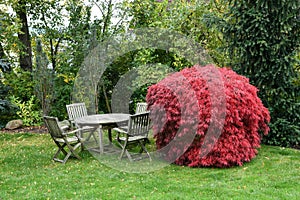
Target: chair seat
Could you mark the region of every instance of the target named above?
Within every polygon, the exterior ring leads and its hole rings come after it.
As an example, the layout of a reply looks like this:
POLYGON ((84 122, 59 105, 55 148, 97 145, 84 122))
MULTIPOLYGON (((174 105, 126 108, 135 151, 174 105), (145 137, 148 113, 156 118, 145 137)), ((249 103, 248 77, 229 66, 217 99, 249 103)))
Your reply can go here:
MULTIPOLYGON (((78 137, 74 136, 69 137, 67 138, 67 142, 71 143, 69 144, 78 143, 78 137)), ((61 138, 55 138, 55 141, 62 143, 65 143, 65 140, 61 138)))
POLYGON ((63 130, 68 130, 70 127, 66 125, 64 125, 59 127, 63 130))
POLYGON ((83 126, 85 127, 81 127, 82 131, 89 131, 87 130, 95 131, 96 127, 88 126, 83 126))
MULTIPOLYGON (((145 136, 133 136, 128 138, 128 142, 136 141, 139 140, 146 139, 149 137, 145 136)), ((124 141, 126 141, 126 137, 119 137, 119 140, 124 141)))

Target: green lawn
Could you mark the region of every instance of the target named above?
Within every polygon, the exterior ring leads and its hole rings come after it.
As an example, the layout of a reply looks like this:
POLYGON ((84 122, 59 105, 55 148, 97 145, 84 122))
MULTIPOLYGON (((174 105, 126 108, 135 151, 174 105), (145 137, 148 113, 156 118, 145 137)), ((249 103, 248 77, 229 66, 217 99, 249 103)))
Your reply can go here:
POLYGON ((71 159, 64 165, 51 160, 56 148, 49 135, 41 134, 8 134, 0 133, 0 199, 4 200, 9 199, 124 199, 224 199, 280 199, 296 200, 300 199, 300 151, 296 150, 269 146, 262 146, 257 157, 250 162, 241 167, 235 167, 227 169, 207 168, 193 168, 170 165, 159 170, 147 173, 135 174, 118 171, 102 164, 86 151, 81 152, 82 160, 71 159))

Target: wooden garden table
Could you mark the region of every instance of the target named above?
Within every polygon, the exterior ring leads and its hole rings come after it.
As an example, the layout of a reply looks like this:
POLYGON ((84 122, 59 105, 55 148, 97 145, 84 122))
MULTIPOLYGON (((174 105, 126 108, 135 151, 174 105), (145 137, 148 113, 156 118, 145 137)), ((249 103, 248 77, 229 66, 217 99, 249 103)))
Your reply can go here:
POLYGON ((109 141, 112 142, 111 128, 118 127, 118 123, 121 123, 129 120, 129 118, 130 114, 118 113, 106 113, 108 114, 103 114, 89 115, 75 119, 75 123, 80 127, 88 126, 97 128, 98 129, 99 139, 99 153, 102 154, 104 153, 103 134, 103 129, 108 129, 108 133, 109 141))

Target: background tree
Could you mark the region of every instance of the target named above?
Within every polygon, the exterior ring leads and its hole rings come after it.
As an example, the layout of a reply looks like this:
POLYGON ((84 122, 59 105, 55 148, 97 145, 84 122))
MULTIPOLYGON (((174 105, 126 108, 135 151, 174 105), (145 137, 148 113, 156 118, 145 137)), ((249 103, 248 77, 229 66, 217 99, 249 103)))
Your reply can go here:
MULTIPOLYGON (((206 49, 208 54, 212 57, 214 62, 223 65, 223 64, 227 58, 225 54, 217 49, 221 44, 222 41, 219 37, 221 36, 220 32, 213 28, 209 29, 206 26, 204 19, 205 14, 211 12, 213 9, 216 10, 213 4, 206 1, 197 0, 187 1, 147 1, 136 0, 124 2, 125 7, 127 7, 131 20, 130 19, 129 29, 144 28, 153 27, 170 30, 183 34, 199 43, 206 49)), ((141 49, 126 55, 126 60, 127 64, 123 63, 121 59, 115 62, 119 64, 119 66, 128 66, 128 70, 149 64, 165 65, 177 71, 190 66, 195 63, 190 63, 183 57, 175 52, 158 49, 141 49)), ((130 108, 134 107, 136 102, 145 101, 145 98, 148 86, 146 85, 133 92, 130 108)), ((116 74, 122 70, 110 70, 111 77, 120 77, 116 74)), ((224 7, 220 6, 220 10, 224 9, 224 7)))
MULTIPOLYGON (((90 3, 94 6, 96 11, 98 14, 94 19, 92 23, 92 33, 90 37, 89 48, 89 52, 101 42, 110 41, 110 38, 115 36, 126 31, 127 24, 129 19, 125 2, 108 0, 101 1, 97 0, 91 0, 90 3)), ((120 76, 128 70, 128 62, 131 58, 129 54, 129 57, 125 56, 117 59, 116 61, 106 68, 106 70, 100 80, 98 85, 95 87, 95 91, 98 95, 97 99, 95 103, 97 108, 96 112, 111 112, 110 104, 111 96, 111 92, 115 84, 119 79, 120 76)))
POLYGON ((53 86, 54 82, 53 75, 53 71, 47 67, 49 63, 45 53, 43 51, 42 47, 41 40, 38 39, 36 43, 36 61, 35 65, 36 65, 34 73, 35 88, 35 92, 37 97, 38 98, 41 105, 42 109, 44 115, 49 115, 52 101, 53 101, 53 92, 54 94, 53 86))
MULTIPOLYGON (((132 17, 131 24, 131 28, 155 27, 173 30, 183 34, 196 41, 205 49, 212 59, 214 63, 218 64, 220 66, 225 66, 228 61, 228 56, 222 48, 224 45, 222 33, 212 26, 207 27, 206 16, 209 14, 213 13, 219 17, 227 8, 227 4, 223 2, 217 1, 189 0, 190 1, 148 1, 136 0, 129 3, 128 7, 130 7, 130 13, 132 17)), ((182 59, 173 59, 171 64, 175 65, 178 70, 191 65, 187 63, 182 59)), ((165 55, 161 56, 165 58, 165 55)))
POLYGON ((21 69, 25 70, 26 71, 32 71, 32 57, 31 40, 28 23, 27 14, 27 1, 25 0, 17 0, 16 4, 12 4, 15 11, 19 19, 21 24, 21 28, 19 32, 18 31, 18 36, 19 40, 22 44, 20 53, 19 54, 19 60, 21 69))
POLYGON ((12 67, 12 63, 18 62, 18 55, 19 49, 18 47, 20 43, 16 33, 20 32, 20 24, 18 18, 15 17, 12 13, 8 12, 8 8, 5 4, 0 4, 1 9, 0 10, 0 60, 0 64, 2 68, 3 72, 10 72, 12 67))
POLYGON ((300 87, 295 84, 295 80, 299 79, 299 71, 295 71, 296 59, 296 53, 299 52, 300 38, 300 2, 297 0, 286 1, 282 0, 272 1, 257 0, 253 1, 237 0, 229 1, 230 5, 228 12, 224 13, 223 20, 219 20, 217 26, 221 28, 228 43, 228 50, 231 60, 231 65, 240 73, 248 77, 252 83, 260 89, 259 95, 262 99, 265 106, 269 108, 271 115, 271 131, 265 142, 269 144, 273 144, 285 146, 292 146, 300 144, 300 105, 299 101, 300 93, 300 87))

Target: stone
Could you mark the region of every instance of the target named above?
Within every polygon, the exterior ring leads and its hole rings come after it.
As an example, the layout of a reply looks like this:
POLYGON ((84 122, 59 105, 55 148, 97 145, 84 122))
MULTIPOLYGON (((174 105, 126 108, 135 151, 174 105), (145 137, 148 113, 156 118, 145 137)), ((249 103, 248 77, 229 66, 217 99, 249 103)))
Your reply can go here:
POLYGON ((22 127, 23 123, 23 121, 19 119, 17 120, 12 120, 7 123, 5 127, 7 129, 11 130, 16 129, 22 127))

